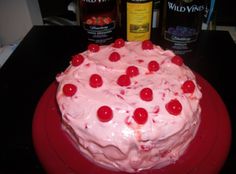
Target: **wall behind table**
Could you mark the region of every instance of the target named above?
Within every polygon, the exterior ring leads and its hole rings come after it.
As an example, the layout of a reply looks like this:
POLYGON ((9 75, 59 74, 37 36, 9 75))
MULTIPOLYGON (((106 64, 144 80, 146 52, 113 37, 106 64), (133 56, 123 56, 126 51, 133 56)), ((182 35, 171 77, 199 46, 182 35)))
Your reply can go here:
POLYGON ((1 46, 14 43, 17 41, 21 40, 32 27, 34 25, 41 25, 43 24, 38 2, 37 0, 0 0, 0 46, 1 46))

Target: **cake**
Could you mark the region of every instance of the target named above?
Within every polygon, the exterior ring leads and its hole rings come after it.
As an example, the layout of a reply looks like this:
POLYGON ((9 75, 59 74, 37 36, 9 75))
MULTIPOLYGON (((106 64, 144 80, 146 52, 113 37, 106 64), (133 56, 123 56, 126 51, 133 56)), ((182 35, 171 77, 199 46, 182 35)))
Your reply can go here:
POLYGON ((62 120, 62 127, 80 153, 86 158, 97 165, 113 171, 122 171, 131 173, 149 169, 159 169, 174 163, 182 156, 195 136, 199 126, 201 110, 199 102, 202 96, 199 85, 197 84, 195 75, 188 66, 184 64, 183 59, 169 50, 164 50, 159 46, 154 44, 148 40, 140 42, 126 42, 120 38, 109 45, 100 46, 95 44, 89 44, 86 51, 73 55, 68 68, 57 76, 58 86, 56 97, 61 114, 62 120))

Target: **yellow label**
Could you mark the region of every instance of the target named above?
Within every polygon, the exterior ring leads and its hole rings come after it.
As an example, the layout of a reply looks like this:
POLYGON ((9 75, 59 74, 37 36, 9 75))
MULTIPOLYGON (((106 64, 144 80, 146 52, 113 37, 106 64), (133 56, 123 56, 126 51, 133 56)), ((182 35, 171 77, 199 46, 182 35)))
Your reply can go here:
POLYGON ((141 41, 150 39, 151 22, 152 12, 152 0, 151 2, 141 3, 127 3, 127 40, 130 41, 141 41))

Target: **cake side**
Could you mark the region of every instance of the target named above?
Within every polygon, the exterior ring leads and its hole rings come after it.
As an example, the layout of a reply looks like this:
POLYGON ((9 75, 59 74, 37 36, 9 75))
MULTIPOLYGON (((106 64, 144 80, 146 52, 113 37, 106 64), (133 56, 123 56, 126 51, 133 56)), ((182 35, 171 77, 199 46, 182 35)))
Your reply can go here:
POLYGON ((86 158, 97 164, 112 170, 131 172, 135 172, 146 169, 153 168, 161 168, 175 162, 184 152, 195 135, 199 126, 201 109, 199 103, 202 94, 193 73, 182 61, 182 59, 169 50, 164 50, 160 47, 149 42, 126 42, 120 47, 116 42, 107 46, 98 46, 93 44, 89 46, 88 50, 77 55, 73 56, 70 66, 56 78, 59 83, 57 94, 57 101, 62 114, 63 126, 74 140, 76 146, 86 158))

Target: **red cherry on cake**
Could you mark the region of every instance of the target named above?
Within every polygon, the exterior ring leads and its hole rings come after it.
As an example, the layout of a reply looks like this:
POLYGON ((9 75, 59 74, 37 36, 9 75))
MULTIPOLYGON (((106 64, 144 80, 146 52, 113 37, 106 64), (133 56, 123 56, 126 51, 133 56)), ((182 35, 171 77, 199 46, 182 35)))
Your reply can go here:
POLYGON ((182 66, 183 64, 183 58, 177 55, 176 54, 173 58, 172 56, 171 62, 177 65, 182 66))
POLYGON ((101 122, 106 122, 110 121, 113 117, 113 113, 111 108, 105 105, 103 106, 102 106, 97 110, 97 114, 98 118, 101 122))
POLYGON ((182 110, 182 106, 180 102, 176 99, 173 99, 169 101, 165 106, 166 110, 172 115, 176 115, 175 116, 180 114, 182 110))
POLYGON ((63 93, 67 96, 72 96, 76 93, 77 89, 77 87, 73 84, 68 83, 70 84, 65 84, 63 87, 63 93))
POLYGON ((120 60, 120 54, 117 52, 112 52, 109 57, 109 60, 113 62, 115 62, 119 60, 120 60))
POLYGON ((92 52, 98 52, 100 48, 98 44, 89 44, 88 46, 88 50, 92 52))
POLYGON ((126 69, 126 73, 129 77, 133 77, 138 75, 139 73, 139 71, 137 67, 135 66, 130 66, 126 69))
POLYGON ((125 45, 125 41, 121 38, 117 38, 119 39, 116 39, 113 45, 113 47, 118 48, 120 48, 124 46, 125 45))
POLYGON ((148 88, 143 88, 140 92, 140 98, 145 101, 151 101, 153 98, 153 93, 152 89, 148 88))
POLYGON ((100 75, 96 74, 94 74, 90 76, 90 86, 94 88, 96 88, 102 86, 103 82, 103 81, 100 75))
POLYGON ((121 86, 129 86, 131 84, 130 77, 127 75, 122 75, 118 78, 117 83, 118 84, 121 86))
POLYGON ((76 54, 78 55, 74 55, 72 58, 72 65, 74 66, 78 66, 83 63, 84 59, 84 57, 80 54, 76 54))
POLYGON ((145 50, 149 50, 153 49, 153 44, 150 40, 146 40, 142 42, 142 49, 145 50))
POLYGON ((137 122, 135 123, 141 124, 145 124, 148 118, 148 114, 146 110, 143 108, 136 108, 133 115, 133 119, 137 122))
POLYGON ((153 60, 154 61, 150 61, 148 65, 148 68, 150 72, 154 72, 159 70, 160 68, 159 63, 158 62, 153 60))
POLYGON ((181 87, 183 92, 186 93, 193 93, 195 89, 195 85, 193 81, 191 80, 187 80, 183 83, 182 87, 181 87))

